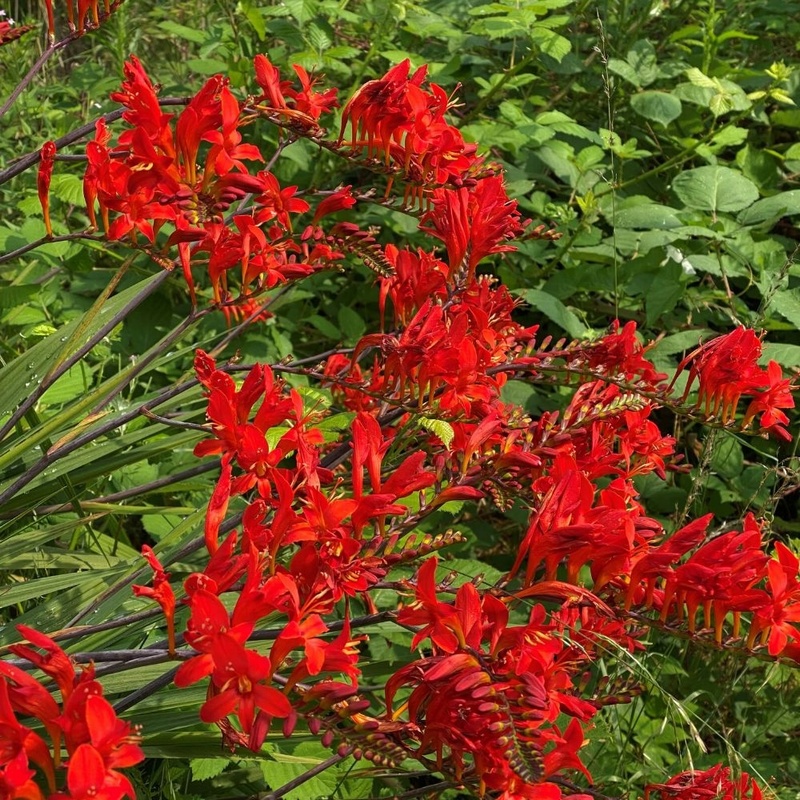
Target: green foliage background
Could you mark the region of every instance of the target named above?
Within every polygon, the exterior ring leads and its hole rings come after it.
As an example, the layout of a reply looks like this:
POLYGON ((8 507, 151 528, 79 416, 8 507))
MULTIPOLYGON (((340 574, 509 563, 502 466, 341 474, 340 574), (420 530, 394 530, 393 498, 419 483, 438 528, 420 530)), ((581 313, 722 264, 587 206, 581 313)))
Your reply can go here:
MULTIPOLYGON (((127 0, 109 22, 55 59, 3 120, 0 155, 5 164, 109 110, 124 59, 135 52, 167 95, 193 94, 206 76, 222 71, 242 94, 252 87, 252 56, 263 51, 286 73, 293 62, 324 73, 343 98, 402 58, 429 65, 431 78, 460 98, 454 115, 463 131, 506 168, 511 192, 527 215, 560 231, 558 242, 530 241, 495 264, 501 279, 529 304, 522 314, 556 337, 593 337, 614 318, 635 320, 645 335, 658 340, 654 361, 667 372, 707 334, 745 324, 769 331, 765 355, 790 368, 800 368, 800 54, 800 3, 525 0, 505 3, 476 0, 285 0, 273 3, 127 0)), ((111 396, 104 418, 119 425, 44 471, 0 511, 0 618, 57 630, 88 606, 95 622, 146 607, 125 589, 139 564, 137 550, 146 541, 173 549, 200 528, 214 473, 192 471, 196 433, 155 426, 135 410, 186 376, 194 347, 212 347, 229 334, 221 313, 202 318, 165 349, 159 347, 191 310, 182 284, 167 281, 45 393, 0 451, 0 491, 111 396), (135 369, 135 379, 114 395, 120 374, 135 369), (154 489, 153 483, 177 475, 180 479, 154 489)), ((689 646, 652 632, 653 649, 644 661, 611 653, 609 680, 641 682, 645 695, 603 714, 586 762, 610 795, 622 794, 676 772, 726 759, 767 780, 781 799, 800 798, 800 684, 792 669, 689 646)), ((0 265, 0 424, 33 384, 68 353, 76 326, 90 332, 129 295, 96 300, 127 255, 122 249, 63 241, 0 265)), ((749 509, 772 520, 773 534, 791 545, 799 531, 795 448, 714 432, 665 416, 658 422, 677 437, 691 472, 643 480, 640 489, 650 511, 672 526, 711 509, 721 522, 737 520, 749 509)), ((328 755, 310 735, 271 743, 263 760, 222 757, 215 732, 197 721, 198 689, 156 695, 135 708, 151 760, 137 776, 145 797, 244 797, 288 780, 328 755)), ((310 356, 338 344, 350 345, 378 323, 372 273, 354 261, 341 275, 318 275, 279 296, 268 324, 246 330, 222 352, 251 361, 310 356)), ((508 565, 526 509, 479 518, 466 508, 426 521, 432 531, 455 525, 469 537, 449 565, 466 578, 508 565)), ((45 234, 34 182, 28 173, 0 187, 0 252, 9 252, 45 234)), ((365 178, 302 140, 287 149, 275 168, 280 182, 324 189, 365 178)), ((350 761, 290 794, 289 798, 391 796, 399 785, 350 761)), ((55 234, 85 227, 79 164, 58 163, 52 186, 55 234)), ((411 635, 375 627, 365 682, 377 685, 400 664, 411 635)), ((0 95, 7 96, 41 51, 43 34, 0 49, 0 95)), ((414 241, 417 221, 375 205, 354 210, 360 226, 381 225, 383 239, 414 241)), ((81 642, 84 649, 140 645, 161 636, 152 619, 81 642)), ((559 406, 571 389, 553 386, 549 394, 512 380, 505 395, 534 413, 559 406)), ((161 665, 107 677, 109 692, 124 694, 163 673, 161 665)), ((196 391, 158 408, 202 423, 201 395, 196 391)), ((119 286, 131 292, 153 278, 154 266, 142 257, 130 265, 119 286)), ((40 9, 18 1, 5 8, 19 22, 37 21, 40 9)), ((263 126, 261 146, 277 143, 276 133, 263 126)), ((193 567, 189 556, 172 570, 177 576, 193 567)), ((328 394, 306 386, 303 390, 329 404, 328 394)), ((13 627, 5 625, 0 643, 11 642, 13 627)))

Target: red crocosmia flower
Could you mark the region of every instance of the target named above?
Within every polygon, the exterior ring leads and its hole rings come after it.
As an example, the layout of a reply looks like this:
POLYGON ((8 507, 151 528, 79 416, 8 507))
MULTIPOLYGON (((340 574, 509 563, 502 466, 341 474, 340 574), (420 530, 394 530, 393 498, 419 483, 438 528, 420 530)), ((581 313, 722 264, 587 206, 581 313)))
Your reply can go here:
POLYGON ((776 361, 770 361, 767 370, 766 388, 759 392, 749 405, 742 423, 742 427, 746 427, 757 414, 761 414, 759 425, 762 430, 786 441, 792 441, 792 436, 783 426, 789 423, 789 418, 779 409, 794 408, 795 404, 792 393, 797 388, 790 379, 784 379, 782 369, 776 361))
POLYGON ((0 765, 6 764, 13 759, 24 753, 27 759, 34 762, 45 772, 51 789, 55 787, 54 763, 49 749, 45 742, 40 736, 23 725, 17 720, 12 707, 6 682, 0 679, 0 765))
MULTIPOLYGON (((55 722, 60 713, 59 708, 52 696, 41 684, 25 671, 4 661, 0 661, 0 675, 5 677, 11 704, 16 712, 30 715, 36 717, 47 725, 55 722)), ((52 734, 48 727, 48 732, 52 734)))
POLYGON ((68 795, 60 793, 54 796, 58 800, 119 800, 123 797, 127 796, 135 800, 135 792, 129 780, 120 773, 107 768, 102 755, 93 745, 86 743, 80 745, 70 757, 67 774, 68 795))
POLYGON ((49 191, 56 153, 56 144, 52 141, 46 141, 42 147, 40 153, 40 161, 37 178, 38 196, 42 207, 46 232, 48 237, 52 237, 52 230, 50 214, 50 206, 49 191))
POLYGON ((75 670, 71 659, 59 646, 53 639, 25 625, 17 625, 18 632, 32 644, 45 651, 46 655, 42 655, 25 645, 19 644, 12 645, 8 648, 16 655, 29 661, 55 680, 60 689, 65 700, 69 698, 75 683, 75 670))
POLYGON ((335 191, 324 199, 317 205, 314 216, 312 221, 312 225, 316 225, 322 217, 335 212, 353 207, 357 202, 351 193, 351 186, 347 185, 335 191))
POLYGON ((766 373, 756 364, 762 353, 761 341, 751 328, 739 327, 730 333, 707 342, 691 353, 679 364, 676 375, 689 365, 689 375, 685 395, 689 392, 694 380, 698 379, 698 402, 704 406, 705 413, 717 416, 725 422, 733 422, 740 397, 744 394, 753 394, 767 382, 766 373))
POLYGON ((560 739, 555 739, 555 748, 544 756, 544 775, 548 777, 565 768, 579 770, 592 783, 592 777, 588 770, 580 760, 577 754, 579 749, 585 744, 583 728, 577 719, 572 719, 560 739))
POLYGON ((652 363, 643 356, 652 345, 644 347, 636 337, 636 322, 630 321, 620 328, 619 320, 615 320, 609 333, 588 349, 587 358, 589 366, 594 370, 602 370, 604 374, 621 375, 628 381, 640 380, 654 388, 666 379, 666 374, 658 372, 652 363))
POLYGON ((256 216, 256 220, 260 225, 274 218, 288 231, 292 230, 290 214, 302 213, 310 209, 310 205, 303 199, 294 197, 297 191, 298 186, 292 186, 281 188, 277 179, 271 172, 261 171, 256 175, 261 185, 261 193, 255 200, 261 207, 256 216))
POLYGON ((338 88, 331 88, 321 92, 314 91, 314 86, 318 81, 318 77, 310 77, 302 66, 295 64, 291 66, 300 80, 301 88, 298 92, 289 85, 285 92, 294 102, 295 110, 315 121, 319 119, 322 114, 330 112, 339 105, 337 98, 338 88))
POLYGON ((125 777, 112 770, 133 766, 143 761, 145 756, 139 744, 141 736, 132 728, 130 723, 118 718, 112 706, 105 698, 98 696, 90 696, 86 703, 86 719, 91 738, 91 744, 101 756, 109 774, 126 787, 126 794, 135 797, 129 789, 130 785, 125 777))
POLYGON ((209 554, 213 556, 219 547, 219 528, 225 517, 231 495, 232 475, 232 468, 230 457, 225 457, 222 462, 222 470, 209 502, 204 528, 205 543, 209 554))
POLYGON ((176 599, 169 581, 169 574, 166 573, 154 552, 148 545, 143 545, 142 550, 142 555, 147 561, 154 573, 153 586, 149 587, 136 585, 132 586, 134 595, 148 597, 156 601, 161 607, 167 622, 169 649, 171 656, 175 651, 175 615, 176 599))
POLYGON ((279 71, 264 54, 257 54, 254 59, 255 73, 257 82, 264 92, 262 99, 268 100, 272 108, 277 110, 287 108, 286 100, 283 95, 283 91, 291 85, 289 81, 281 82, 279 71))
POLYGON ((776 542, 775 547, 777 559, 771 559, 767 566, 768 573, 767 588, 769 601, 756 610, 748 640, 748 646, 752 648, 760 632, 763 642, 767 641, 769 654, 775 656, 782 653, 791 639, 800 641, 800 625, 792 623, 800 623, 800 559, 780 542, 776 542))
POLYGON ((426 561, 418 571, 415 594, 415 602, 411 607, 403 608, 398 615, 398 623, 415 626, 422 625, 422 629, 415 634, 411 644, 411 650, 415 649, 425 638, 430 638, 432 643, 446 653, 453 653, 459 645, 459 640, 453 630, 457 622, 456 610, 452 605, 441 602, 437 598, 435 574, 438 560, 435 556, 426 561))
POLYGON ((751 776, 743 772, 737 776, 733 776, 729 767, 720 764, 703 771, 687 771, 674 776, 664 784, 651 784, 645 788, 645 800, 657 793, 661 800, 698 800, 705 798, 716 800, 762 800, 762 792, 751 776))
POLYGON ((208 187, 210 181, 213 176, 222 176, 233 170, 246 173, 247 169, 242 161, 264 161, 260 151, 255 145, 241 143, 242 137, 238 130, 240 117, 239 103, 234 97, 226 85, 222 85, 219 94, 219 103, 221 114, 221 130, 210 130, 203 135, 203 140, 212 143, 207 156, 203 187, 208 187))
POLYGON ((201 719, 206 722, 216 722, 235 712, 244 732, 250 734, 256 710, 262 711, 273 717, 286 718, 292 711, 292 707, 285 695, 275 688, 262 683, 271 678, 273 670, 270 659, 244 647, 231 636, 223 634, 216 638, 212 647, 212 656, 215 663, 209 697, 200 710, 201 719))
POLYGON ((0 768, 0 796, 5 800, 45 800, 39 786, 34 782, 35 771, 29 768, 27 755, 23 749, 0 768))
POLYGON ((520 236, 524 231, 516 201, 509 200, 502 176, 493 176, 477 181, 473 187, 454 190, 437 188, 433 197, 433 209, 424 216, 423 223, 432 225, 421 229, 444 241, 447 250, 449 269, 448 277, 451 282, 464 270, 466 283, 472 282, 477 264, 490 254, 513 251, 515 247, 507 242, 520 236))

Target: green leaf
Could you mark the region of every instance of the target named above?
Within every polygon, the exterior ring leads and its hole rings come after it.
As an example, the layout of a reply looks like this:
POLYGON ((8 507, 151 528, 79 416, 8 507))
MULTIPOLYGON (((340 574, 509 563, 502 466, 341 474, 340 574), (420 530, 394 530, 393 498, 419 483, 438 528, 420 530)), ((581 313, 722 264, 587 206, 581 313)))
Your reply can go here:
POLYGON ((655 49, 649 41, 645 40, 638 40, 627 54, 627 61, 638 77, 639 83, 636 85, 646 86, 655 81, 658 76, 657 58, 655 49))
POLYGON ((555 297, 543 291, 535 289, 523 289, 515 292, 534 308, 539 310, 576 340, 583 337, 588 333, 587 327, 579 320, 577 316, 555 297))
POLYGON ((800 345, 772 343, 766 343, 763 347, 760 362, 765 364, 772 360, 787 368, 792 368, 800 366, 800 345))
POLYGON ((339 327, 344 334, 348 344, 355 344, 363 335, 366 329, 366 324, 362 317, 354 310, 349 306, 343 304, 338 308, 337 317, 339 327))
POLYGON ((231 762, 226 758, 198 758, 190 760, 190 767, 192 775, 192 780, 199 781, 203 781, 211 779, 221 774, 231 762))
POLYGON ((166 20, 159 23, 159 27, 164 30, 179 38, 199 44, 204 44, 208 39, 208 33, 202 30, 198 27, 191 27, 180 24, 170 20, 166 20))
POLYGON ((447 421, 420 416, 415 419, 420 426, 428 430, 438 438, 446 448, 449 448, 455 434, 453 427, 447 421))
POLYGON ((616 58, 610 58, 608 61, 608 67, 609 71, 621 77, 638 88, 641 86, 639 75, 633 67, 626 61, 616 58))
MULTIPOLYGON (((274 790, 302 775, 309 769, 318 765, 331 754, 315 742, 303 742, 296 746, 291 755, 278 753, 273 753, 275 761, 262 761, 261 766, 264 777, 270 789, 274 790)), ((340 779, 340 764, 315 776, 285 795, 288 800, 315 800, 332 796, 340 779)))
POLYGON ((647 292, 645 300, 646 320, 648 325, 652 325, 667 311, 673 308, 684 294, 684 286, 682 281, 683 273, 681 265, 671 261, 660 269, 653 280, 647 292))
POLYGON ((227 62, 211 58, 204 59, 189 59, 185 62, 186 66, 193 71, 201 75, 213 75, 227 72, 228 68, 227 62))
POLYGON ((790 190, 757 201, 741 213, 737 219, 742 225, 753 225, 768 222, 774 222, 784 216, 800 214, 800 190, 790 190))
POLYGON ((638 114, 646 119, 656 122, 666 127, 670 123, 679 117, 682 111, 682 105, 680 100, 672 94, 666 92, 650 90, 631 95, 631 106, 638 114))
POLYGON ((682 225, 674 208, 650 202, 617 210, 612 220, 616 228, 620 228, 654 230, 652 229, 669 229, 678 227, 682 225))
POLYGON ((716 212, 732 212, 739 211, 751 205, 758 199, 759 193, 755 184, 735 170, 718 165, 695 168, 679 174, 673 182, 672 187, 676 195, 688 208, 716 212))
POLYGON ((534 44, 538 46, 541 52, 560 63, 571 51, 572 47, 569 39, 544 26, 534 25, 531 31, 531 39, 534 44))
POLYGON ((50 188, 51 194, 59 200, 67 204, 77 206, 83 206, 85 201, 83 191, 83 180, 76 175, 61 173, 53 175, 50 188))
POLYGON ((261 42, 266 36, 266 29, 264 17, 261 10, 246 0, 239 0, 239 6, 242 12, 252 27, 261 42))
POLYGON ((725 477, 733 478, 741 474, 744 464, 744 457, 741 445, 733 436, 727 435, 715 447, 712 455, 711 464, 713 468, 725 477))
POLYGON ((40 291, 40 287, 33 285, 11 285, 0 287, 0 309, 10 309, 27 303, 36 293, 40 291))
POLYGON ((776 293, 770 304, 771 308, 773 308, 795 326, 795 328, 800 329, 800 290, 784 290, 776 293))

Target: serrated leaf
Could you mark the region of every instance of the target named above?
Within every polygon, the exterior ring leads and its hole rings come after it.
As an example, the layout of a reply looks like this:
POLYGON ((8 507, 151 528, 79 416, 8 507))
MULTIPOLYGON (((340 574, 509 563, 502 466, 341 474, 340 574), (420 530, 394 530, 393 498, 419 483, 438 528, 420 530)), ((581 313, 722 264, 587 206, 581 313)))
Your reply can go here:
POLYGON ((221 774, 231 762, 226 758, 198 758, 190 760, 190 767, 193 781, 203 781, 211 779, 221 774))
POLYGON ((455 434, 453 427, 447 422, 443 420, 429 418, 422 416, 416 418, 419 425, 434 434, 442 443, 447 448, 449 448, 455 434))
POLYGON ((0 309, 10 309, 27 303, 41 288, 35 285, 11 285, 0 287, 0 309))
POLYGON ((77 206, 83 206, 84 202, 83 185, 82 179, 76 175, 60 173, 52 176, 50 191, 52 195, 61 201, 67 204, 77 206))

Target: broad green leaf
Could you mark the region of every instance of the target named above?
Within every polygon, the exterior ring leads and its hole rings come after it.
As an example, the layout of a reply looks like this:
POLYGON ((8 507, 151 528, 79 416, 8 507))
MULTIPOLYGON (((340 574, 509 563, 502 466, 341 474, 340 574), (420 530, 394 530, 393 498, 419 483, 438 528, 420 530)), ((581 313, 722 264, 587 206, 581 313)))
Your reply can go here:
POLYGON ((621 77, 633 85, 637 87, 641 86, 640 78, 636 70, 626 61, 616 58, 610 58, 608 61, 608 67, 609 71, 621 77))
POLYGON ((658 78, 657 58, 655 49, 649 41, 645 40, 638 40, 627 54, 627 61, 638 77, 639 83, 636 85, 647 86, 658 78))
POLYGON ((741 474, 744 464, 744 455, 741 446, 734 436, 730 435, 726 435, 715 445, 711 460, 712 467, 725 477, 729 478, 733 478, 741 474))
POLYGON ((631 107, 640 115, 646 119, 659 123, 665 127, 680 116, 682 109, 681 100, 668 92, 650 90, 631 95, 631 107))
POLYGON ((208 33, 198 27, 191 27, 180 24, 171 20, 167 20, 159 22, 159 27, 178 38, 193 42, 199 44, 204 44, 208 38, 208 33))
POLYGON ((40 287, 33 285, 8 285, 0 287, 0 309, 11 309, 29 302, 34 297, 36 293, 40 291, 40 287))
POLYGON ((648 230, 657 229, 669 229, 678 227, 682 224, 677 215, 677 211, 673 208, 655 203, 641 203, 643 204, 617 210, 611 221, 619 228, 642 229, 648 230))
POLYGON ((192 780, 199 781, 203 781, 211 779, 221 774, 231 762, 230 757, 222 756, 214 759, 205 758, 193 759, 189 762, 192 775, 192 780))
POLYGON ((795 189, 777 194, 757 201, 739 215, 737 219, 742 225, 754 225, 766 222, 774 222, 781 217, 800 214, 800 190, 795 189))
POLYGON ((769 306, 773 308, 795 326, 796 329, 800 329, 800 291, 796 290, 784 290, 776 293, 769 306))
POLYGON ((778 362, 782 367, 793 368, 800 366, 800 345, 786 344, 767 342, 763 347, 760 362, 764 364, 771 360, 778 362))
POLYGON ((758 190, 754 183, 735 170, 718 165, 701 167, 683 172, 674 179, 672 186, 673 190, 678 197, 688 208, 716 212, 732 212, 739 211, 753 204, 758 198, 758 190))
POLYGON ((683 273, 681 265, 670 261, 658 271, 646 294, 645 301, 646 316, 648 325, 654 325, 664 313, 674 308, 684 293, 684 285, 682 281, 683 273))
POLYGON ((568 309, 562 302, 555 297, 543 291, 535 289, 525 289, 515 291, 534 308, 540 311, 575 339, 582 338, 589 331, 573 312, 568 309))
POLYGON ((201 75, 212 75, 225 73, 228 69, 228 63, 219 59, 209 58, 203 59, 188 59, 185 63, 191 70, 201 75))

